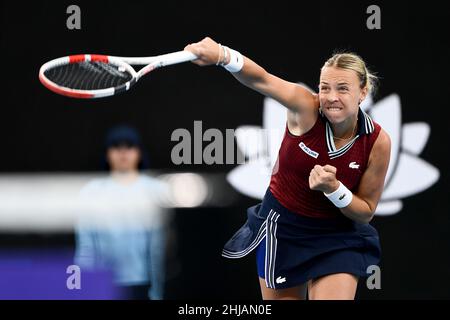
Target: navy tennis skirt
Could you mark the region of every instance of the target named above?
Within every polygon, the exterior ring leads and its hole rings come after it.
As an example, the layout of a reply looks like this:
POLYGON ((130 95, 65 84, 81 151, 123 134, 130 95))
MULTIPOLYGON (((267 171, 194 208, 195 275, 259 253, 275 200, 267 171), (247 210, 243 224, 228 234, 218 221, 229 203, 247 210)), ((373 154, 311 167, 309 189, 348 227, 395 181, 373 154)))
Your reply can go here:
POLYGON ((240 258, 245 256, 256 249, 258 275, 264 279, 268 288, 279 289, 288 288, 302 284, 311 279, 334 273, 348 273, 363 277, 368 277, 367 270, 369 266, 378 265, 380 260, 381 250, 377 231, 371 225, 358 223, 344 216, 337 218, 313 218, 302 216, 288 210, 279 203, 268 189, 261 204, 248 208, 246 222, 225 245, 222 254, 226 258, 240 258))

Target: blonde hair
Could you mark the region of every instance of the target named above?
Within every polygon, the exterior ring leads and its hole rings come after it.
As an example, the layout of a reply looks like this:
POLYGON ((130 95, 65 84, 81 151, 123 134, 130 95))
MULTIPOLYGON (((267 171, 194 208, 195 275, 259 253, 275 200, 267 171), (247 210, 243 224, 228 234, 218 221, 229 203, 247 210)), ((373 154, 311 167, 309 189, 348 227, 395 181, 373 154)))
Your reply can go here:
POLYGON ((350 52, 341 52, 333 54, 333 56, 326 61, 323 67, 334 67, 342 69, 355 71, 360 81, 360 89, 367 87, 369 93, 374 93, 376 89, 378 82, 378 77, 368 69, 364 60, 358 55, 354 53, 350 52))

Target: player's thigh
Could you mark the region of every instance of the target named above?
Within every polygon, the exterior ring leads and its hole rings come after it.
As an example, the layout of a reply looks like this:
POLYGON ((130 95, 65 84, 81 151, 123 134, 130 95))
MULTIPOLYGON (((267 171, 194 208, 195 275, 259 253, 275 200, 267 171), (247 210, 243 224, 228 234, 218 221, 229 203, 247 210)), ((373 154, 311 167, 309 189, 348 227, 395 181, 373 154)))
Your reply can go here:
POLYGON ((275 289, 267 288, 265 280, 259 277, 261 292, 263 300, 305 300, 306 296, 306 284, 301 285, 290 288, 282 289, 275 289))
POLYGON ((352 274, 346 273, 337 273, 320 277, 309 281, 308 284, 308 298, 311 300, 352 300, 355 298, 357 287, 358 281, 358 277, 352 274))

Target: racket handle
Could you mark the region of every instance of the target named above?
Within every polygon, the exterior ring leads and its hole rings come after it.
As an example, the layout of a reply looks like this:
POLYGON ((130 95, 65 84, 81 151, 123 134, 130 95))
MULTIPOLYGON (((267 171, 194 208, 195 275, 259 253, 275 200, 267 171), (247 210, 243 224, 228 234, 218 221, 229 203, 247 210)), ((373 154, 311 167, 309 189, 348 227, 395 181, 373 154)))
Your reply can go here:
POLYGON ((198 58, 197 57, 196 55, 189 51, 179 51, 177 52, 171 53, 158 56, 158 60, 162 61, 157 65, 161 67, 176 64, 194 60, 198 58))
POLYGON ((190 61, 197 59, 196 55, 189 51, 179 51, 175 52, 156 56, 146 57, 129 57, 109 56, 110 58, 117 59, 121 60, 131 65, 147 65, 158 61, 157 67, 175 64, 190 61))

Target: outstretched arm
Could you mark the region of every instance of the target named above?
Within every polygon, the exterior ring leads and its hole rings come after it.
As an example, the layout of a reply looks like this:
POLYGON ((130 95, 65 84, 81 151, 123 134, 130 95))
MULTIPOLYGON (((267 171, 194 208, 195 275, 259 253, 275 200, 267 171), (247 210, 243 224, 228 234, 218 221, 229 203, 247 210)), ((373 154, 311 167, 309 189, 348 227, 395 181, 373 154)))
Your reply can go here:
MULTIPOLYGON (((318 109, 319 103, 317 94, 313 93, 308 89, 298 84, 284 80, 276 76, 269 73, 263 68, 247 57, 244 57, 244 63, 242 69, 238 72, 231 73, 236 79, 246 86, 266 96, 273 98, 289 109, 298 113, 318 109)), ((199 57, 194 63, 201 66, 216 64, 220 62, 228 64, 231 55, 229 49, 226 54, 222 54, 220 44, 208 37, 197 43, 191 44, 185 47, 185 50, 191 51, 199 57), (226 60, 222 59, 226 56, 226 60)))

